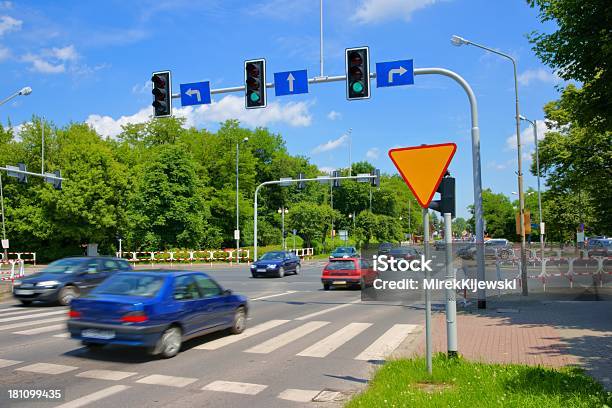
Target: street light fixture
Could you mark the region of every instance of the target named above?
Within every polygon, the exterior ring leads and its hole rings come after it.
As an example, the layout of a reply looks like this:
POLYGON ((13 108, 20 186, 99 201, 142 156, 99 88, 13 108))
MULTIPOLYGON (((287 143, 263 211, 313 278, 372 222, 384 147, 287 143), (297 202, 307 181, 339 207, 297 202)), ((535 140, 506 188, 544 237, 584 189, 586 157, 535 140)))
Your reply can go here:
POLYGON ((0 100, 0 105, 2 105, 6 103, 12 99, 18 96, 26 96, 31 94, 32 92, 32 88, 28 86, 26 86, 21 89, 8 97, 1 101, 0 100))
MULTIPOLYGON (((234 237, 236 241, 236 245, 237 253, 236 252, 237 264, 240 260, 239 256, 240 246, 240 239, 239 216, 239 148, 240 142, 237 142, 236 145, 236 229, 234 233, 234 237)), ((248 137, 245 137, 241 142, 248 142, 248 137)))
POLYGON ((488 47, 471 41, 456 35, 451 36, 451 43, 456 46, 467 45, 471 45, 506 58, 512 62, 514 75, 515 101, 516 139, 517 137, 518 177, 518 189, 519 201, 520 223, 521 249, 521 266, 522 294, 528 296, 527 273, 526 238, 525 234, 524 219, 525 212, 523 186, 522 161, 520 129, 520 122, 519 103, 518 90, 517 67, 516 60, 510 55, 488 47))

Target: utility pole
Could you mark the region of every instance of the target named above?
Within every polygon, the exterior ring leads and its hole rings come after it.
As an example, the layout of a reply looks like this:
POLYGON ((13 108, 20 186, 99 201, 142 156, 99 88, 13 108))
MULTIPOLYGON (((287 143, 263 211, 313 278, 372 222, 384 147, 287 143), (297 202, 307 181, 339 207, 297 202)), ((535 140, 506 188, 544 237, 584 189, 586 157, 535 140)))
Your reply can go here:
POLYGON ((348 133, 347 131, 349 146, 349 176, 353 175, 352 174, 352 128, 349 128, 348 133))
MULTIPOLYGON (((6 241, 6 234, 5 221, 4 206, 3 191, 2 176, 0 172, 0 203, 2 219, 3 240, 6 241)), ((7 248, 3 248, 3 260, 8 260, 8 250, 7 248)))

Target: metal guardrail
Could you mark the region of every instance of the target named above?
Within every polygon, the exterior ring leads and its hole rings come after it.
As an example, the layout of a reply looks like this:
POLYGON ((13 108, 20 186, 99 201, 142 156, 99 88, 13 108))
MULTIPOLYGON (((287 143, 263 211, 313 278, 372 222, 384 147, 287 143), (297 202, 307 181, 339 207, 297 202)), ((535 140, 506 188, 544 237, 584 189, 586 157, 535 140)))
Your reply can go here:
MULTIPOLYGON (((224 250, 194 250, 160 251, 128 251, 116 252, 116 256, 127 260, 133 263, 141 263, 145 262, 150 263, 167 262, 171 263, 176 262, 207 262, 211 263, 216 262, 248 262, 252 260, 251 251, 247 250, 226 249, 224 250)), ((298 248, 290 251, 302 259, 314 256, 314 248, 298 248)))

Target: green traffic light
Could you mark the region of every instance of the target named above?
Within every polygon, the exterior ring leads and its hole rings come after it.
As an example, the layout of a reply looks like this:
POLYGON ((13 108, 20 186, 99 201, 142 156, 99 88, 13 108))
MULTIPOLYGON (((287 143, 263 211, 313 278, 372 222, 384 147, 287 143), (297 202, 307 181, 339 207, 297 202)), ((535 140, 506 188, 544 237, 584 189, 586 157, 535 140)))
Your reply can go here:
POLYGON ((363 84, 360 82, 355 82, 352 84, 352 88, 354 92, 358 93, 362 93, 364 89, 363 84))
POLYGON ((250 98, 252 102, 258 102, 260 99, 259 93, 253 92, 250 94, 250 98))

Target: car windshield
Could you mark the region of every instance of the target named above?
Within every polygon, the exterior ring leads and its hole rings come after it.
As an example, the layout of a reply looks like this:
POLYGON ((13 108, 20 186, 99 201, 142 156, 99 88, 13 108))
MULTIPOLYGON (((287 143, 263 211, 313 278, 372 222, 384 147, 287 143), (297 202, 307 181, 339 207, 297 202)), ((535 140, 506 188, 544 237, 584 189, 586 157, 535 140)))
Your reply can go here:
POLYGON ((284 259, 285 255, 283 252, 269 252, 265 254, 259 259, 264 260, 280 260, 284 259))
POLYGON ((601 240, 599 241, 601 245, 602 246, 607 247, 611 247, 612 245, 612 240, 601 240))
POLYGON ((104 294, 109 295, 135 296, 142 297, 154 297, 158 292, 162 286, 164 280, 164 276, 157 276, 137 274, 118 274, 109 278, 91 292, 93 294, 100 295, 104 294))
POLYGON ((47 267, 42 270, 43 273, 56 274, 69 274, 75 272, 83 262, 83 259, 68 258, 70 259, 63 259, 52 262, 47 267))
POLYGON ((354 261, 350 260, 342 260, 338 261, 333 261, 328 264, 326 268, 328 270, 353 270, 355 269, 355 265, 354 261))
POLYGON ((352 252, 350 247, 339 247, 334 250, 333 253, 350 253, 352 252))
POLYGON ((492 241, 488 241, 487 244, 493 246, 504 246, 506 245, 506 241, 502 240, 490 240, 492 241))
POLYGON ((390 251, 390 255, 402 255, 406 254, 415 255, 417 254, 417 251, 415 249, 411 248, 395 248, 390 251))

